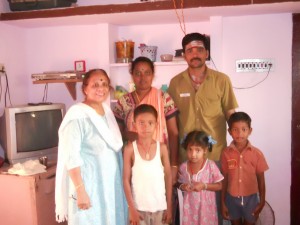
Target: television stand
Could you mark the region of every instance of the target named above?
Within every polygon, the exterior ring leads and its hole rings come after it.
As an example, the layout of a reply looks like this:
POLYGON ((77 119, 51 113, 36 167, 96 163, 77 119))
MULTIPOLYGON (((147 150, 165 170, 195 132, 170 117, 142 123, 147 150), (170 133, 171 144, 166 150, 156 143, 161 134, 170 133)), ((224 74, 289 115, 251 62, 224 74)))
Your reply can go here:
POLYGON ((47 172, 29 176, 10 175, 5 172, 10 165, 6 164, 0 170, 0 198, 1 202, 0 207, 0 212, 1 224, 18 225, 22 224, 23 225, 65 225, 68 223, 57 223, 55 220, 55 202, 54 198, 55 188, 55 181, 56 165, 50 166, 47 170, 47 172))

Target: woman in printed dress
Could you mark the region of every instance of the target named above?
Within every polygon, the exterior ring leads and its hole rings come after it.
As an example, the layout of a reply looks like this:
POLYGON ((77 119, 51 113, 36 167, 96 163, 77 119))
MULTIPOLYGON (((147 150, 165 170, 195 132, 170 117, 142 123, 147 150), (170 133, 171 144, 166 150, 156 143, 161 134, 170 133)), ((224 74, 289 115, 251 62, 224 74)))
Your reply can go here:
POLYGON ((177 179, 176 177, 177 173, 178 159, 178 147, 179 143, 178 138, 177 117, 178 111, 171 96, 166 92, 164 92, 152 86, 152 84, 154 77, 154 64, 148 57, 137 57, 131 64, 131 68, 130 70, 132 79, 135 85, 135 91, 124 95, 119 99, 113 111, 119 126, 124 140, 132 141, 136 140, 137 136, 135 128, 133 125, 133 112, 136 107, 141 104, 148 104, 154 106, 158 112, 158 125, 153 135, 153 139, 164 143, 168 146, 170 153, 170 161, 172 168, 172 173, 173 183, 175 183, 177 179))

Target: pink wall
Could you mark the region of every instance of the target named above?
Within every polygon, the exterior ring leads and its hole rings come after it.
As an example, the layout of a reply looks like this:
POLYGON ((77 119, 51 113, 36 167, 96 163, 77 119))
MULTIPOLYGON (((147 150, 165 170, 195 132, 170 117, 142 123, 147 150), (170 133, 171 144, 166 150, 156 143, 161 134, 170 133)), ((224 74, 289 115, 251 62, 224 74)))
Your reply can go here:
POLYGON ((278 15, 258 16, 251 16, 224 18, 223 23, 222 69, 231 75, 233 86, 239 87, 250 86, 262 80, 266 75, 266 73, 234 73, 235 67, 233 62, 238 59, 249 58, 271 58, 275 59, 274 72, 271 72, 266 80, 259 85, 251 89, 235 90, 240 106, 239 110, 248 112, 252 118, 253 131, 250 140, 251 142, 262 150, 268 162, 270 169, 265 173, 267 192, 266 198, 275 211, 276 219, 276 224, 290 224, 290 192, 291 176, 290 172, 291 150, 291 129, 290 125, 291 121, 291 67, 292 25, 292 20, 291 15, 287 14, 278 15))
MULTIPOLYGON (((16 29, 13 27, 0 23, 0 63, 4 64, 9 80, 11 98, 13 103, 17 104, 21 104, 27 101, 29 92, 28 86, 26 84, 28 80, 26 69, 27 67, 25 55, 25 45, 26 40, 23 34, 24 30, 21 28, 16 29), (16 86, 18 90, 16 91, 16 86)), ((6 81, 5 82, 4 76, 0 77, 3 89, 2 94, 0 101, 0 112, 2 115, 2 110, 5 104, 4 97, 4 89, 6 81)), ((9 106, 9 101, 7 97, 7 106, 9 106)))
MULTIPOLYGON (((28 60, 28 74, 37 73, 41 73, 47 71, 61 71, 74 70, 74 61, 79 60, 85 60, 87 70, 95 68, 103 67, 107 70, 108 58, 108 47, 106 43, 108 43, 107 30, 109 25, 105 24, 100 25, 86 26, 65 26, 41 28, 29 29, 25 32, 26 38, 26 56, 28 60)), ((63 102, 69 107, 74 102, 63 83, 56 84, 48 84, 48 101, 55 102, 63 102)), ((31 102, 40 102, 43 96, 44 84, 32 84, 32 80, 28 78, 28 83, 30 90, 29 98, 31 102)), ((76 87, 77 91, 77 100, 81 101, 83 97, 81 91, 81 83, 77 83, 76 87)))
MULTIPOLYGON (((254 129, 250 140, 263 151, 271 168, 266 174, 267 200, 275 210, 276 224, 290 224, 290 218, 290 186, 291 182, 290 165, 290 154, 291 136, 290 132, 291 110, 291 47, 292 25, 291 14, 276 14, 272 15, 243 16, 235 17, 211 17, 209 21, 186 23, 187 32, 197 31, 212 34, 212 56, 219 70, 228 74, 231 78, 234 86, 247 86, 262 80, 267 73, 235 73, 235 61, 244 58, 275 58, 275 69, 264 82, 253 89, 235 90, 240 106, 238 110, 246 111, 252 116, 254 129), (274 192, 280 190, 280 193, 274 192)), ((159 53, 168 52, 174 53, 175 49, 180 48, 182 33, 176 20, 174 24, 122 26, 108 24, 72 25, 57 24, 57 26, 51 26, 31 28, 12 26, 0 23, 0 63, 5 62, 9 76, 13 104, 42 101, 44 85, 33 85, 30 77, 32 73, 57 70, 66 70, 73 69, 73 61, 80 59, 86 60, 88 69, 98 67, 106 69, 110 74, 114 84, 128 84, 128 67, 110 67, 109 60, 113 51, 112 43, 120 38, 130 38, 139 42, 145 42, 159 46, 159 53)), ((76 102, 70 96, 63 84, 49 84, 48 101, 65 103, 68 107, 76 102)), ((167 67, 159 65, 156 69, 156 86, 166 82, 176 73, 184 69, 185 65, 167 67)), ((77 85, 78 102, 82 100, 79 83, 77 85)), ((3 101, 1 101, 0 109, 3 109, 3 101)), ((136 48, 135 54, 139 53, 136 48)))

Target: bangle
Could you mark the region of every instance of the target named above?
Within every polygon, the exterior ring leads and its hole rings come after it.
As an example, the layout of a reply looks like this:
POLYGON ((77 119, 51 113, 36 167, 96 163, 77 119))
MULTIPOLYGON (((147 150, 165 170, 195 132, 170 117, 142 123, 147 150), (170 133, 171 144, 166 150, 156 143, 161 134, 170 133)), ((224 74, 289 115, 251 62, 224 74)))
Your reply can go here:
POLYGON ((207 183, 204 183, 204 190, 207 190, 207 183))
POLYGON ((180 188, 184 185, 183 183, 179 185, 178 189, 182 191, 184 191, 180 188))
POLYGON ((84 183, 82 183, 76 186, 75 187, 76 190, 80 188, 80 187, 84 185, 84 183))
POLYGON ((173 165, 170 167, 178 168, 178 166, 174 165, 173 165))

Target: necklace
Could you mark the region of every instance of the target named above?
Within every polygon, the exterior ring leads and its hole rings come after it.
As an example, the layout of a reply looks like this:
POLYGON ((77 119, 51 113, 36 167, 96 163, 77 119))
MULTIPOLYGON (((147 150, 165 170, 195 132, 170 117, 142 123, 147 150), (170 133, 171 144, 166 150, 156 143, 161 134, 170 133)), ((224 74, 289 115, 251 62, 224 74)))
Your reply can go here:
MULTIPOLYGON (((190 75, 190 77, 192 81, 193 82, 197 85, 199 85, 203 82, 204 78, 203 78, 202 79, 197 77, 193 75, 190 75)), ((202 77, 204 77, 206 75, 202 75, 202 77)))
POLYGON ((141 101, 136 91, 135 90, 135 94, 139 104, 141 101))
POLYGON ((142 149, 145 153, 145 157, 147 161, 148 160, 150 159, 150 154, 151 144, 151 142, 149 147, 148 150, 145 148, 144 147, 141 143, 139 144, 142 149))
MULTIPOLYGON (((149 94, 148 96, 149 92, 153 89, 151 87, 147 92, 143 94, 142 101, 144 98, 149 98, 149 94)), ((138 103, 142 102, 141 101, 140 97, 139 99, 139 94, 138 96, 136 89, 135 92, 136 99, 138 100, 138 103)))
POLYGON ((201 85, 206 78, 206 71, 207 71, 205 67, 205 70, 202 72, 201 73, 199 76, 196 76, 190 72, 193 72, 189 70, 188 73, 189 76, 194 84, 197 86, 201 85))
POLYGON ((200 167, 198 171, 194 171, 192 168, 192 167, 191 163, 188 163, 189 168, 191 173, 191 181, 192 179, 194 174, 198 174, 196 173, 201 170, 203 168, 205 161, 205 160, 204 158, 200 165, 200 167))
POLYGON ((196 91, 199 89, 204 80, 201 80, 193 75, 190 75, 189 73, 190 78, 192 82, 192 85, 196 91))

